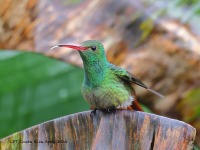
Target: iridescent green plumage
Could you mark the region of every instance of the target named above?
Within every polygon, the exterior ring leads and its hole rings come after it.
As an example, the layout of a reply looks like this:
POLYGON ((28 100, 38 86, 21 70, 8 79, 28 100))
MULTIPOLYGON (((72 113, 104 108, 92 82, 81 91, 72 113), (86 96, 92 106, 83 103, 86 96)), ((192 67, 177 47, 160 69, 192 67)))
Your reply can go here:
POLYGON ((135 93, 131 83, 134 83, 145 88, 150 91, 159 96, 162 97, 162 95, 150 89, 144 84, 124 69, 116 66, 108 62, 106 56, 103 45, 99 41, 90 40, 82 43, 81 46, 73 45, 59 45, 55 47, 67 47, 72 48, 78 50, 79 53, 83 61, 84 69, 84 80, 82 86, 82 92, 83 96, 87 102, 89 102, 92 108, 102 108, 106 109, 111 108, 125 108, 131 105, 133 100, 135 99, 135 93))
POLYGON ((84 67, 84 81, 82 87, 82 93, 86 101, 90 103, 93 108, 109 108, 113 107, 118 108, 120 107, 125 108, 130 105, 134 99, 134 90, 131 84, 131 83, 135 83, 147 89, 149 89, 149 88, 124 69, 123 69, 112 64, 107 61, 103 45, 100 42, 92 40, 90 40, 80 44, 84 47, 89 47, 89 49, 84 51, 79 51, 81 57, 83 61, 84 67), (95 51, 94 49, 93 51, 91 47, 96 47, 95 51))

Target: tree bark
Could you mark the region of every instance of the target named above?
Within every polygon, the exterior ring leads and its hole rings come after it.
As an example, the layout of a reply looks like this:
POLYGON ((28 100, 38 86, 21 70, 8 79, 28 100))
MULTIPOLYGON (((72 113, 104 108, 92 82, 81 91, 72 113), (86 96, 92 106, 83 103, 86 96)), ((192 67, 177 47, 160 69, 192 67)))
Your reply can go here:
POLYGON ((142 112, 123 110, 116 110, 110 113, 108 113, 102 110, 97 110, 96 114, 91 117, 89 111, 66 116, 37 125, 0 140, 0 146, 1 150, 12 149, 20 149, 24 150, 31 149, 29 150, 37 149, 41 150, 46 149, 58 150, 67 149, 91 149, 100 150, 104 149, 123 150, 131 149, 138 150, 165 150, 169 149, 178 150, 191 150, 193 147, 193 142, 195 138, 196 130, 191 126, 181 121, 176 120, 152 114, 142 112))

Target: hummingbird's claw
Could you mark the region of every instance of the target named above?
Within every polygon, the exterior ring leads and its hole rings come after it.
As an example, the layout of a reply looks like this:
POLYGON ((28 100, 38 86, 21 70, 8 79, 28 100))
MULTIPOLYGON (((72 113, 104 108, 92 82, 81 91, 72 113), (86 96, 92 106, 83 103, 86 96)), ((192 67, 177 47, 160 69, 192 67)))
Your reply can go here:
POLYGON ((107 112, 111 112, 111 108, 107 108, 107 112))
POLYGON ((114 110, 116 109, 113 107, 111 107, 106 109, 108 113, 109 113, 114 110))
POLYGON ((93 117, 96 113, 97 108, 95 108, 95 109, 91 111, 90 116, 93 117))

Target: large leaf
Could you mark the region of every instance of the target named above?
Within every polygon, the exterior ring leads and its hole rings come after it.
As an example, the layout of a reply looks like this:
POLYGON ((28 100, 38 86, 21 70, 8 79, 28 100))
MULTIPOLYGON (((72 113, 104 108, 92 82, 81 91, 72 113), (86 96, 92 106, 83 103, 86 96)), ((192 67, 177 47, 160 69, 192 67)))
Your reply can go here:
POLYGON ((30 53, 7 51, 1 51, 0 54, 0 120, 0 138, 33 125, 61 116, 85 110, 89 108, 86 102, 83 100, 80 89, 83 78, 83 71, 79 68, 74 67, 65 63, 54 60, 43 56, 30 53))

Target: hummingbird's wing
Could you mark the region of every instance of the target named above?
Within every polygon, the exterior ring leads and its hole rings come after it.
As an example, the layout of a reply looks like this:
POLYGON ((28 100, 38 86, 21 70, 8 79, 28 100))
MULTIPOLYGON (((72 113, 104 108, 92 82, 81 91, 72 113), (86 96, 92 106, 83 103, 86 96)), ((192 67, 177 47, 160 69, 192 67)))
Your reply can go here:
POLYGON ((109 66, 112 71, 120 78, 128 82, 131 82, 136 84, 150 91, 158 96, 162 98, 164 97, 163 95, 149 88, 143 83, 138 79, 126 70, 122 68, 116 66, 112 64, 109 65, 111 66, 109 66))

